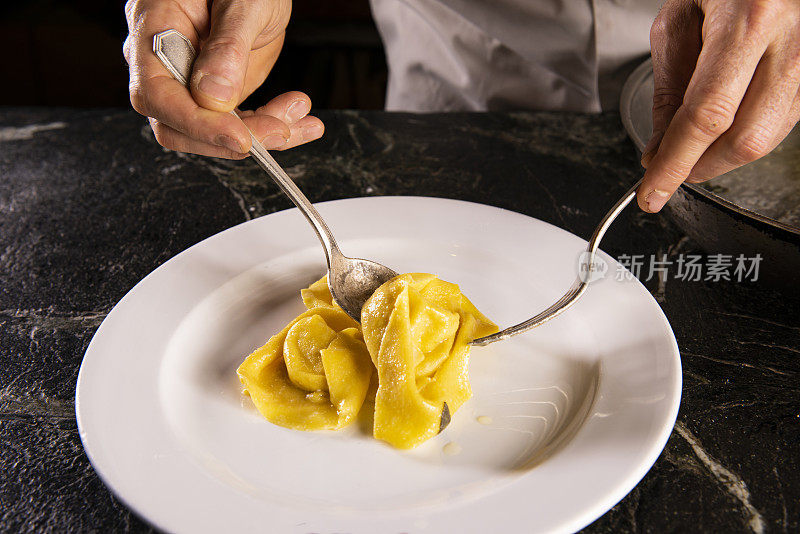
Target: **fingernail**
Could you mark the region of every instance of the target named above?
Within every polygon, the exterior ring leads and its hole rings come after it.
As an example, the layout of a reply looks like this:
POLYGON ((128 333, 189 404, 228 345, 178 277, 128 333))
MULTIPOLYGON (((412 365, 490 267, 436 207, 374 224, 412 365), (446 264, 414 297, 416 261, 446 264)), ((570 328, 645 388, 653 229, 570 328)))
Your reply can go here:
POLYGON ((649 193, 645 197, 645 201, 647 205, 648 209, 651 213, 655 213, 662 209, 670 197, 669 193, 665 191, 657 189, 655 189, 649 193))
POLYGON ((278 134, 271 134, 266 136, 262 142, 265 148, 269 149, 273 149, 278 148, 284 145, 289 140, 284 137, 278 134))
POLYGON ((302 133, 303 139, 309 140, 319 138, 323 133, 324 129, 321 125, 317 124, 313 124, 306 126, 302 129, 302 133))
POLYGON ((647 168, 647 167, 652 160, 654 156, 655 152, 654 150, 651 150, 642 155, 642 156, 640 163, 643 168, 647 168))
POLYGON ((233 98, 234 88, 231 82, 224 78, 209 74, 204 74, 200 79, 197 86, 199 91, 212 98, 224 102, 228 102, 233 98))
POLYGON ((215 139, 215 143, 219 146, 223 147, 238 153, 245 153, 244 149, 238 141, 226 135, 220 134, 215 139))
POLYGON ((295 102, 290 105, 286 113, 287 120, 291 122, 295 122, 300 119, 306 116, 310 110, 310 107, 307 101, 301 100, 295 102))

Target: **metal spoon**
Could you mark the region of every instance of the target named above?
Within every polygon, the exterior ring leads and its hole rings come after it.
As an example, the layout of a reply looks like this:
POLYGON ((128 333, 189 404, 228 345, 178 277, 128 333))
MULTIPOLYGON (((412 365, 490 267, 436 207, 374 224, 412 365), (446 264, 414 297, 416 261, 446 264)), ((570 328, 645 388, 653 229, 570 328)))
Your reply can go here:
MULTIPOLYGON (((475 339, 469 344, 478 346, 482 346, 511 337, 539 326, 561 314, 574 304, 584 293, 590 282, 587 276, 583 276, 579 274, 578 278, 567 292, 551 306, 530 319, 491 335, 475 339)), ((584 263, 587 267, 587 274, 594 267, 596 254, 600 241, 607 230, 616 218, 633 199, 642 180, 641 179, 624 194, 606 214, 595 229, 586 249, 588 260, 584 263)))
MULTIPOLYGON (((345 257, 341 252, 329 228, 319 213, 292 180, 250 131, 252 146, 250 153, 256 161, 278 185, 303 214, 314 229, 324 249, 328 268, 328 281, 333 300, 350 316, 360 323, 361 311, 364 303, 375 291, 378 287, 398 274, 390 268, 369 260, 345 257)), ((177 30, 171 29, 154 35, 153 49, 156 55, 175 78, 187 87, 196 53, 191 42, 177 30)), ((234 116, 238 117, 235 111, 230 111, 234 116)))

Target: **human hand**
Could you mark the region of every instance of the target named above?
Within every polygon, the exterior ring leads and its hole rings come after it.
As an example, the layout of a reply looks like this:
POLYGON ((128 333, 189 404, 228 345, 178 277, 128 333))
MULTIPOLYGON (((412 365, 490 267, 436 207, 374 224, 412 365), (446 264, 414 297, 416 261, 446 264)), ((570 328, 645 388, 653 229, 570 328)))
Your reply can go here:
POLYGON ((639 206, 645 211, 658 212, 684 180, 693 183, 703 182, 766 155, 783 140, 800 118, 800 0, 666 0, 650 31, 654 74, 653 135, 643 152, 642 165, 647 169, 637 195, 639 206))
POLYGON ((228 113, 263 83, 278 57, 291 11, 291 0, 129 0, 125 7, 129 31, 123 49, 130 68, 130 98, 135 111, 148 117, 157 141, 167 149, 233 159, 244 158, 251 145, 248 127, 267 149, 286 149, 321 137, 325 126, 318 118, 307 115, 312 105, 308 95, 295 91, 282 94, 254 111, 242 111, 240 120, 228 113), (199 51, 190 80, 190 91, 171 76, 152 51, 154 34, 172 28, 176 29, 188 38, 199 51))

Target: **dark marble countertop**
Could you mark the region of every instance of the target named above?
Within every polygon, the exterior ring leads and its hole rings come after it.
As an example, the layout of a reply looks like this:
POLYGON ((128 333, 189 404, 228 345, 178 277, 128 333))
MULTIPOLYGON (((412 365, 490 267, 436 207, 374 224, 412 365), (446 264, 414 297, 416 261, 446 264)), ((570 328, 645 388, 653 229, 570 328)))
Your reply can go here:
MULTIPOLYGON (((292 206, 252 161, 230 162, 165 151, 156 144, 144 119, 127 110, 0 109, 0 470, 0 530, 10 532, 149 531, 149 527, 116 499, 95 474, 83 450, 76 425, 74 401, 75 385, 82 356, 97 327, 116 302, 146 274, 190 245, 243 221, 292 206)), ((752 281, 681 280, 674 263, 668 272, 644 281, 672 324, 683 357, 683 397, 676 427, 655 466, 629 495, 585 532, 798 532, 800 528, 800 303, 797 286, 770 289, 752 281)), ((602 215, 638 177, 641 170, 617 116, 545 113, 422 115, 343 111, 320 113, 328 126, 324 140, 275 156, 315 201, 374 195, 417 195, 454 198, 490 204, 533 216, 586 238, 602 215)), ((647 215, 629 207, 603 242, 603 248, 614 257, 665 255, 672 259, 698 251, 664 216, 647 215)))

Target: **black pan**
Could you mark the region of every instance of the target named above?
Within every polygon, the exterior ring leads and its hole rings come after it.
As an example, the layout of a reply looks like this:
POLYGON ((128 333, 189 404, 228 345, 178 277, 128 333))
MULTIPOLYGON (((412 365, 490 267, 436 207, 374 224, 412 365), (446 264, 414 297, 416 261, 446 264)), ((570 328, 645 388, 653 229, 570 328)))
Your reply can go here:
MULTIPOLYGON (((728 254, 734 257, 742 254, 749 259, 761 255, 759 279, 771 285, 795 290, 800 288, 800 127, 796 129, 768 156, 703 184, 684 184, 665 207, 665 213, 708 254, 728 254)), ((652 131, 653 74, 651 61, 647 60, 632 73, 623 88, 620 111, 624 126, 640 153, 648 141, 652 131)))

